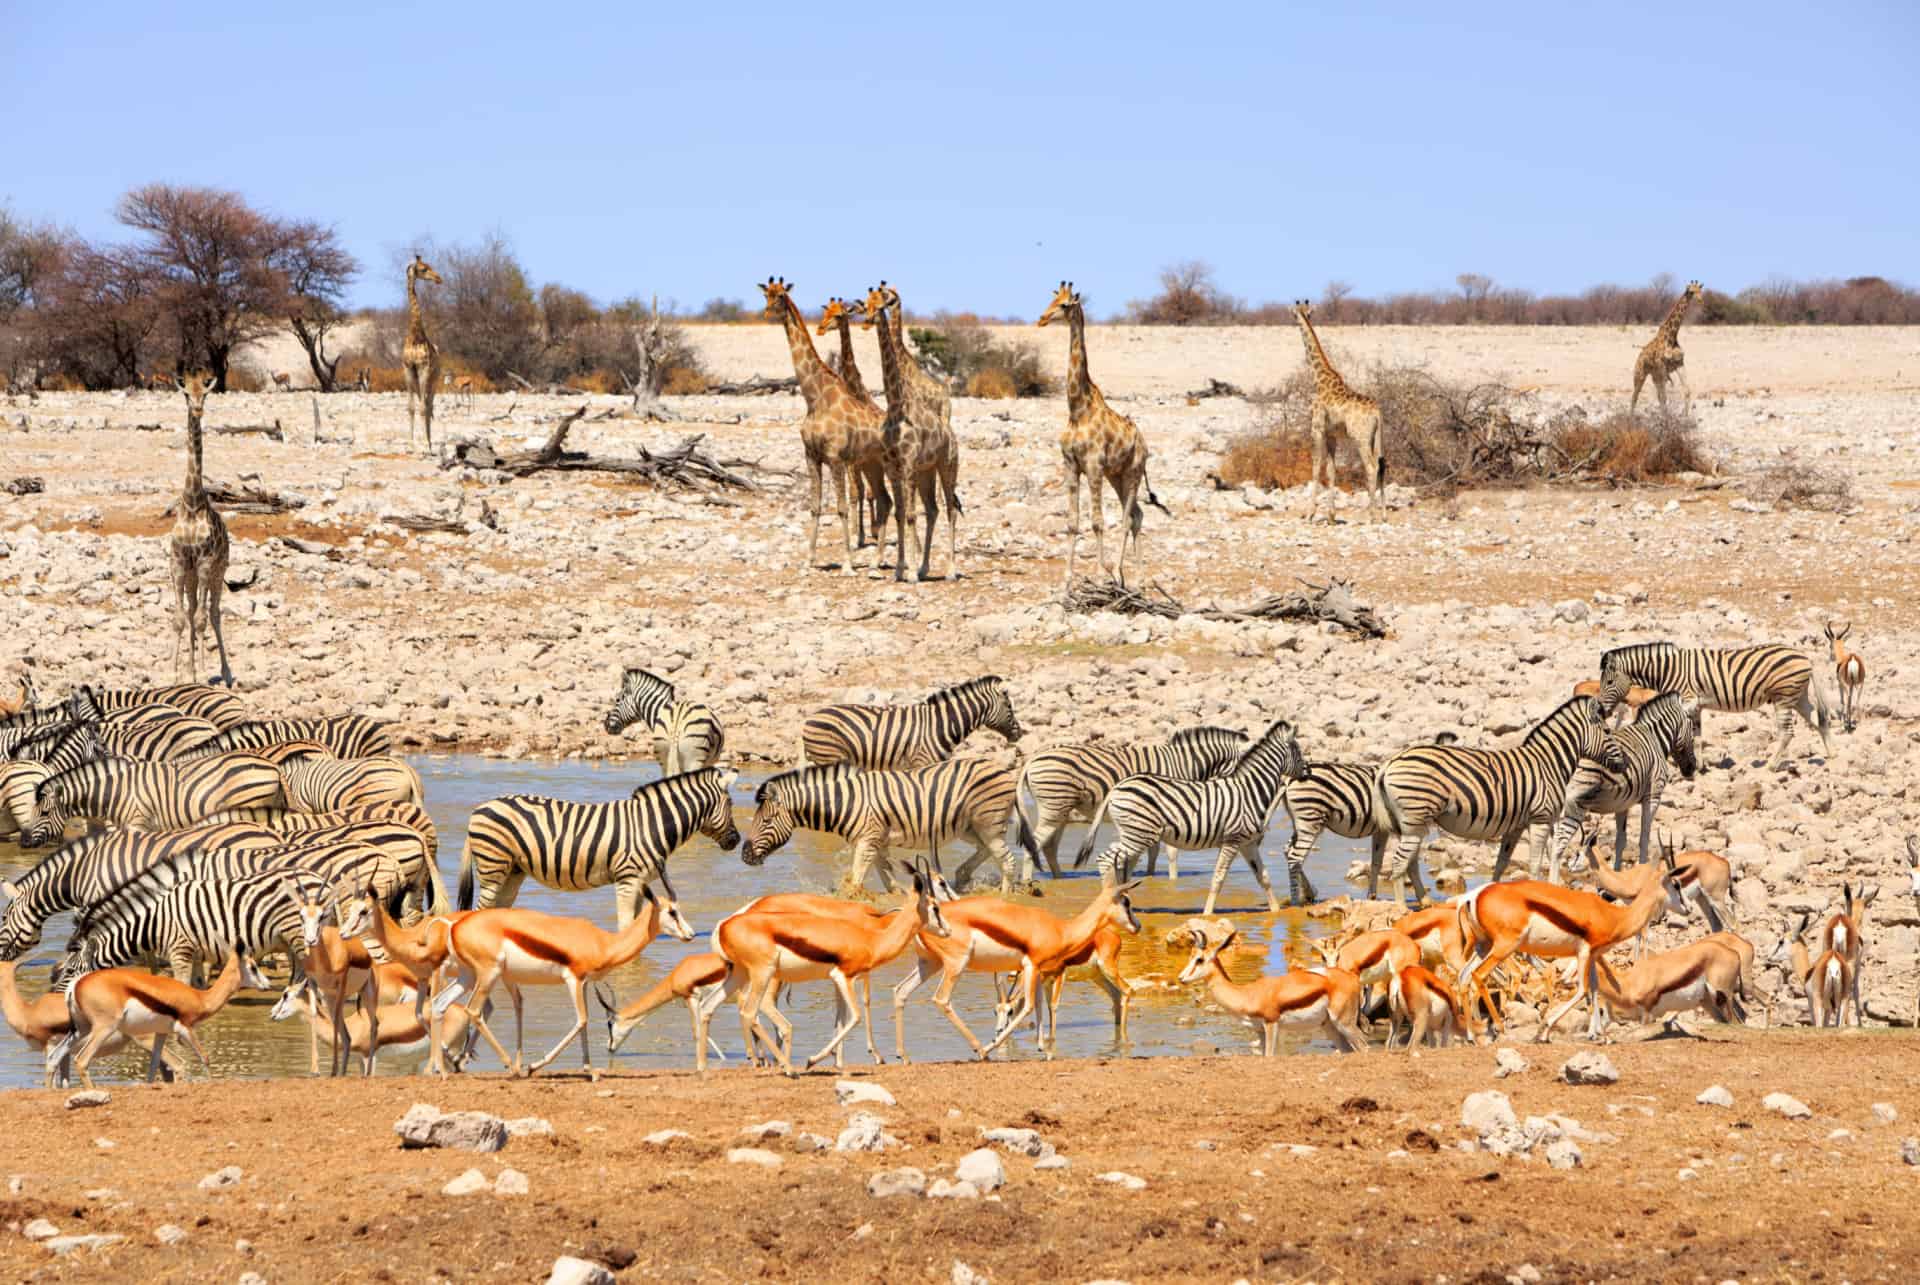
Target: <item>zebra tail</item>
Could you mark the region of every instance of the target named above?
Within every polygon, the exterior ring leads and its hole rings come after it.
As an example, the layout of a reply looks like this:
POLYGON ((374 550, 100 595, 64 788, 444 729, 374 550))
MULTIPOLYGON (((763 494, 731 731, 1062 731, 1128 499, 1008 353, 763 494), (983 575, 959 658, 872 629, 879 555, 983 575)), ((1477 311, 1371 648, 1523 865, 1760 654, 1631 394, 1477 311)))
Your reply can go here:
POLYGON ((1095 845, 1098 828, 1106 814, 1111 793, 1107 797, 1103 798, 1090 821, 1081 846, 1076 852, 1073 864, 1076 869, 1083 868, 1091 858, 1095 845))
POLYGON ((464 911, 473 909, 475 890, 475 881, 471 837, 463 848, 456 898, 457 908, 464 911))
POLYGON ((1024 811, 1019 805, 1019 796, 1016 790, 1014 814, 1016 826, 1016 839, 1022 849, 1028 856, 1037 871, 1044 857, 1038 848, 1033 830, 1024 811))
POLYGON ((1373 820, 1376 830, 1393 835, 1404 833, 1405 820, 1386 785, 1383 769, 1374 773, 1372 785, 1373 820))

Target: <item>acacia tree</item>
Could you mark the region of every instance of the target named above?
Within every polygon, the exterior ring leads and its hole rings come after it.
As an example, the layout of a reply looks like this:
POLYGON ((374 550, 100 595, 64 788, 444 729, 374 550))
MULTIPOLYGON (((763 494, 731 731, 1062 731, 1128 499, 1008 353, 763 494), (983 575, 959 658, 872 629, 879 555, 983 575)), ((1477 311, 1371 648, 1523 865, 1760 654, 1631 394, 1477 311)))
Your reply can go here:
POLYGON ((72 376, 88 387, 128 386, 139 383, 152 353, 164 335, 166 317, 152 269, 143 255, 129 247, 113 246, 101 249, 78 243, 67 250, 58 268, 39 286, 31 326, 35 354, 49 368, 72 376))
POLYGON ((348 287, 360 271, 358 261, 340 245, 334 228, 312 221, 298 221, 282 225, 273 258, 275 266, 284 274, 289 305, 287 324, 305 352, 320 390, 329 393, 335 390, 340 355, 326 356, 326 337, 345 319, 343 304, 348 287))

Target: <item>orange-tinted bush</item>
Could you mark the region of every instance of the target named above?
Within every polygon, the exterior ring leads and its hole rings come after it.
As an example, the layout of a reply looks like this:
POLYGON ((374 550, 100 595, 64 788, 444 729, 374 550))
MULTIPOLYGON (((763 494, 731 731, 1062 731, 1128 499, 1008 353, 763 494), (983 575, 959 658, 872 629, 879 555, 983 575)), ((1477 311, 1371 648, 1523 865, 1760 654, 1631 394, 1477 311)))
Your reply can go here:
POLYGON ((1019 390, 1013 376, 1006 370, 996 367, 978 371, 969 378, 966 385, 966 395, 973 398, 1011 399, 1019 397, 1019 390))
POLYGON ((708 386, 708 379, 700 369, 675 364, 666 369, 661 390, 665 395, 688 395, 704 393, 708 386))

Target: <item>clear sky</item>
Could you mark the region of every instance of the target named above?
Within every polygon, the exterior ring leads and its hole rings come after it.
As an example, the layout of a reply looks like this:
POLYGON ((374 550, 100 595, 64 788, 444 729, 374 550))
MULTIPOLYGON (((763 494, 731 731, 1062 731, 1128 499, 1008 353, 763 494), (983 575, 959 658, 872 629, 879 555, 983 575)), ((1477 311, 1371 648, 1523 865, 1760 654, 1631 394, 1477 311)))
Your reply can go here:
POLYGON ((8 133, 0 190, 16 212, 108 238, 117 194, 147 180, 226 186, 273 212, 331 220, 372 273, 356 302, 397 302, 389 265, 418 236, 457 242, 503 230, 537 281, 563 281, 604 299, 648 291, 693 307, 713 295, 754 298, 754 282, 779 272, 811 299, 892 279, 913 308, 1037 314, 1058 278, 1073 277, 1102 315, 1151 292, 1158 267, 1183 258, 1210 260, 1223 287, 1250 299, 1290 299, 1342 278, 1368 294, 1449 286, 1465 270, 1544 293, 1671 272, 1733 290, 1779 273, 1802 278, 1877 273, 1920 284, 1920 5, 1906 3, 1239 5, 560 3, 175 5, 0 0, 0 116, 8 133))

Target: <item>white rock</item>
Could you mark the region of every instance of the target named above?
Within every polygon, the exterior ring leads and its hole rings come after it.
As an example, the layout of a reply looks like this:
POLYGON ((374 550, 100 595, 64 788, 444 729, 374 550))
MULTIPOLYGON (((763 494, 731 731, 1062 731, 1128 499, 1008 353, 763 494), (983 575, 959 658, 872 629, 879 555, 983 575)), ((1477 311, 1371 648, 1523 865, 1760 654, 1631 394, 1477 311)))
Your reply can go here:
POLYGON ((642 1140, 644 1144, 652 1146, 664 1146, 676 1140, 690 1138, 690 1134, 683 1130, 669 1128, 656 1131, 645 1136, 642 1140))
POLYGON ((69 1095, 65 1101, 66 1109, 73 1110, 105 1106, 111 1102, 110 1092, 95 1089, 76 1092, 69 1095))
POLYGON ((1461 1126, 1479 1134, 1484 1134, 1500 1129, 1517 1127, 1518 1121, 1507 1094, 1497 1091, 1483 1091, 1471 1094, 1464 1100, 1461 1112, 1461 1126))
POLYGON ((833 1140, 809 1131, 802 1131, 792 1137, 790 1144, 791 1149, 801 1153, 822 1151, 831 1149, 834 1144, 833 1140))
POLYGON ((1900 1153, 1902 1161, 1911 1166, 1920 1166, 1920 1138, 1912 1137, 1903 1138, 1900 1147, 1900 1153))
POLYGON ((1898 1111, 1893 1104, 1883 1102, 1871 1104, 1871 1113, 1876 1124, 1885 1125, 1895 1123, 1899 1117, 1898 1111))
POLYGON ((1040 1158, 1034 1165, 1035 1171, 1046 1170, 1058 1170, 1070 1167, 1070 1162, 1067 1157, 1057 1154, 1058 1153, 1040 1158))
POLYGON ((1716 1107, 1729 1108, 1735 1104, 1731 1092, 1723 1086, 1715 1083, 1701 1092, 1696 1098, 1697 1103, 1716 1107))
POLYGON ((1676 1177, 1678 1181, 1685 1182, 1694 1181, 1698 1179, 1699 1175, 1697 1171, 1689 1167, 1685 1167, 1678 1171, 1676 1177))
POLYGON ((58 1255, 67 1255, 81 1250, 96 1251, 119 1243, 127 1239, 121 1234, 81 1234, 54 1237, 41 1242, 46 1249, 58 1255))
POLYGON ((966 1154, 956 1165, 955 1176, 959 1181, 970 1183, 978 1190, 984 1193, 996 1190, 1005 1183, 1006 1177, 1004 1166, 997 1152, 989 1148, 980 1148, 966 1154))
POLYGON ((243 1170, 238 1166, 227 1166, 200 1179, 198 1185, 201 1190, 218 1190, 237 1184, 243 1176, 243 1170))
POLYGON ((1145 1179, 1122 1171, 1108 1171, 1096 1175, 1097 1180, 1121 1186, 1128 1190, 1142 1190, 1148 1185, 1145 1179))
POLYGON ((957 1259, 953 1263, 950 1279, 951 1285, 987 1285, 991 1278, 987 1273, 978 1270, 957 1259))
POLYGON ((842 1152, 881 1151, 899 1145, 898 1140, 884 1131, 884 1121, 868 1112, 856 1112, 838 1136, 835 1143, 835 1149, 842 1152))
POLYGON ((22 1230, 22 1234, 30 1241, 39 1241, 49 1239, 59 1235, 58 1228, 45 1218, 35 1218, 27 1223, 22 1230))
POLYGON ((1567 1083, 1575 1085, 1606 1085, 1616 1083, 1620 1077, 1617 1070, 1604 1054, 1584 1050, 1568 1059, 1560 1068, 1560 1078, 1567 1083))
POLYGON ((536 1117, 524 1117, 505 1121, 505 1126, 509 1137, 552 1136, 555 1132, 554 1127, 547 1119, 536 1117))
POLYGON ((1512 1075, 1523 1073, 1530 1068, 1530 1063, 1515 1049, 1504 1045, 1496 1048, 1494 1078, 1505 1078, 1512 1075))
POLYGON ((935 1178, 924 1193, 931 1199, 979 1199, 981 1190, 968 1181, 950 1181, 944 1178, 935 1178))
POLYGON ((506 1146, 509 1134, 506 1122, 498 1117, 479 1111, 445 1112, 429 1104, 416 1103, 394 1125, 394 1131, 401 1136, 404 1148, 453 1148, 485 1153, 495 1152, 506 1146))
POLYGON ((897 1105, 894 1096, 882 1086, 869 1082, 845 1080, 835 1082, 835 1092, 838 1103, 843 1106, 871 1103, 883 1106, 897 1105))
POLYGON ((268 1285, 266 1278, 258 1272, 249 1271, 242 1273, 235 1285, 268 1285))
POLYGON ((1570 1139, 1562 1138, 1548 1143, 1543 1153, 1553 1169, 1568 1169, 1581 1167, 1584 1161, 1584 1156, 1577 1144, 1570 1139))
POLYGON ((1513 1272, 1513 1277, 1520 1281, 1524 1285, 1536 1285, 1543 1280, 1542 1274, 1536 1266, 1530 1263, 1523 1263, 1513 1272))
POLYGON ((445 1184, 442 1189, 442 1195, 457 1197, 471 1195, 490 1190, 491 1184, 482 1172, 476 1168, 470 1168, 445 1184))
POLYGON ((778 1155, 765 1149, 740 1147, 729 1149, 726 1153, 726 1161, 731 1164, 747 1164, 767 1168, 778 1168, 783 1162, 778 1155))
POLYGON ((500 1196, 523 1196, 529 1194, 530 1188, 529 1179, 525 1173, 511 1168, 505 1168, 497 1175, 493 1184, 493 1194, 500 1196))
POLYGON ((927 1190, 927 1180, 923 1172, 913 1167, 877 1171, 867 1180, 867 1193, 874 1198, 885 1198, 922 1195, 927 1190))
POLYGON ((157 1242, 166 1246, 178 1245, 187 1239, 187 1232, 179 1226, 170 1223, 161 1225, 155 1229, 154 1235, 157 1242))
POLYGON ((1006 1149, 1009 1153, 1035 1157, 1041 1157, 1050 1153, 1053 1149, 1035 1129, 1002 1127, 980 1130, 983 1140, 1006 1149))
POLYGON ((793 1132, 790 1122, 779 1120, 771 1120, 761 1123, 748 1125, 742 1128, 741 1135, 759 1140, 774 1137, 787 1137, 793 1132))
POLYGON ((601 1264, 571 1256, 560 1256, 555 1261, 545 1285, 616 1285, 616 1277, 601 1264))
POLYGON ((1810 1118, 1812 1111, 1806 1104, 1784 1093, 1777 1092, 1766 1095, 1762 1100, 1762 1108, 1775 1112, 1789 1119, 1801 1119, 1810 1118))

